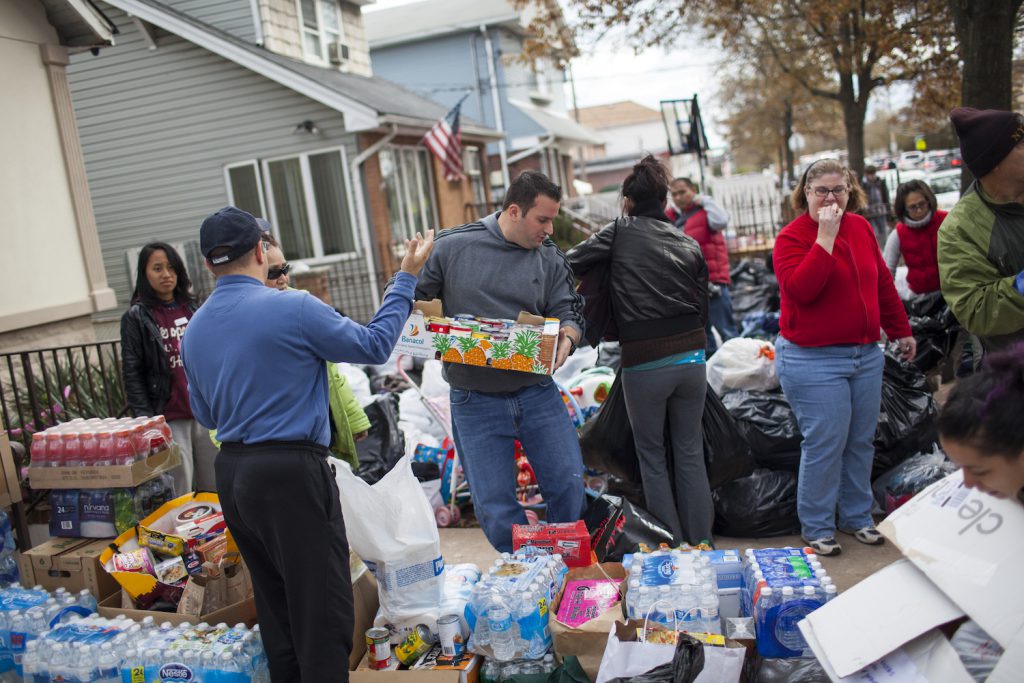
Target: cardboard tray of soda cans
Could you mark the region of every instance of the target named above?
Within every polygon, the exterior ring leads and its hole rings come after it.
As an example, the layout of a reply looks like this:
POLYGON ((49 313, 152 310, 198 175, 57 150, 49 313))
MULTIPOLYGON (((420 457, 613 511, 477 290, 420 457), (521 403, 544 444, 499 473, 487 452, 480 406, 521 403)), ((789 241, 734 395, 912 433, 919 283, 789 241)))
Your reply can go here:
POLYGON ((489 368, 549 375, 553 373, 560 325, 557 318, 546 318, 523 312, 515 320, 484 318, 462 313, 449 318, 443 315, 441 301, 434 300, 429 302, 416 302, 395 347, 395 352, 410 356, 489 368))

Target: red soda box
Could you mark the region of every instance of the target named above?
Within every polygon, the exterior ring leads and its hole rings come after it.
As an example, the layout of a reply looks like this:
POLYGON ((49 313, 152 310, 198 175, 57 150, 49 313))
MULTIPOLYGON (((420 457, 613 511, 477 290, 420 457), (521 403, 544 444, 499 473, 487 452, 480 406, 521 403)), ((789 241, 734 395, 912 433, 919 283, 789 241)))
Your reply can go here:
POLYGON ((592 559, 589 533, 583 521, 569 523, 556 523, 541 525, 513 525, 513 551, 525 546, 530 546, 546 550, 553 554, 560 554, 568 567, 577 567, 590 566, 592 559))

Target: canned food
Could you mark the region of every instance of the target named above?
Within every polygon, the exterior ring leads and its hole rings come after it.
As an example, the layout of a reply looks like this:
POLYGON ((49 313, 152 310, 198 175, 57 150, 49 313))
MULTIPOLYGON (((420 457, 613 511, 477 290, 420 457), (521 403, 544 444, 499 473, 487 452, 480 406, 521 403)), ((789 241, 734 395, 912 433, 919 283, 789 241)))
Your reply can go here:
POLYGON ((429 628, 422 624, 415 627, 395 649, 395 655, 401 663, 407 666, 411 666, 430 649, 435 640, 429 628))
POLYGON ((465 650, 465 641, 459 616, 455 614, 450 614, 441 617, 438 621, 438 632, 442 655, 448 657, 454 657, 465 650))
POLYGON ((471 337, 474 339, 478 339, 485 340, 489 339, 491 335, 489 333, 482 331, 472 332, 471 337))
POLYGON ((517 324, 515 320, 507 319, 499 319, 498 321, 503 327, 507 328, 511 328, 517 324))
POLYGON ((450 324, 446 322, 432 322, 427 325, 428 330, 437 333, 444 334, 448 334, 450 330, 450 324))
POLYGON ((391 659, 390 634, 388 628, 378 627, 374 627, 367 630, 365 636, 368 654, 368 663, 371 669, 386 669, 390 665, 391 659))
POLYGON ((476 319, 474 315, 468 314, 462 313, 464 314, 458 314, 454 315, 452 319, 456 321, 471 321, 476 319))
POLYGON ((449 334, 456 337, 469 337, 472 332, 471 328, 465 326, 452 324, 450 327, 449 334))

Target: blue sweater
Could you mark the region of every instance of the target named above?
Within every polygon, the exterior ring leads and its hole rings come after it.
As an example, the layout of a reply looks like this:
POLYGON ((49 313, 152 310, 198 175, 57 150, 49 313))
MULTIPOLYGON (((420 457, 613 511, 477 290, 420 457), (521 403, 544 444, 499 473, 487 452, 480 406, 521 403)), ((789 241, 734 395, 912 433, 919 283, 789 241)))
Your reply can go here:
POLYGON ((226 442, 312 441, 329 446, 327 361, 378 364, 386 362, 410 313, 416 277, 400 272, 373 319, 364 327, 344 317, 312 295, 299 291, 279 291, 243 274, 220 277, 212 294, 192 318, 181 341, 181 353, 188 381, 191 407, 196 420, 205 427, 217 430, 219 440, 226 442))

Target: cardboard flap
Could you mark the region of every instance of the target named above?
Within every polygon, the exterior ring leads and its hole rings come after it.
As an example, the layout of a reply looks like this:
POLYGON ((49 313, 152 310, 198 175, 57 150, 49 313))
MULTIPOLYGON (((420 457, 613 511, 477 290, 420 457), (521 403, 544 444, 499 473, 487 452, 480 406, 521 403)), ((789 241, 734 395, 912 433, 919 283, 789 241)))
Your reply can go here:
POLYGON ((964 613, 915 567, 907 560, 900 560, 868 577, 809 615, 805 621, 812 628, 824 654, 839 676, 848 676, 892 652, 902 645, 939 625, 961 617, 964 613), (898 619, 884 618, 883 614, 900 615, 898 619))
POLYGON ((964 486, 962 474, 959 470, 920 493, 897 510, 879 525, 879 530, 943 593, 1005 649, 1024 628, 1024 592, 1019 587, 1019 568, 1024 562, 1024 548, 1019 541, 1024 535, 1024 508, 1016 500, 1002 500, 964 486))
MULTIPOLYGON (((427 301, 414 301, 412 308, 413 312, 420 312, 426 317, 444 317, 443 308, 443 303, 439 298, 427 301)), ((543 325, 545 321, 545 317, 524 311, 520 311, 515 321, 520 324, 539 325, 543 325)))

